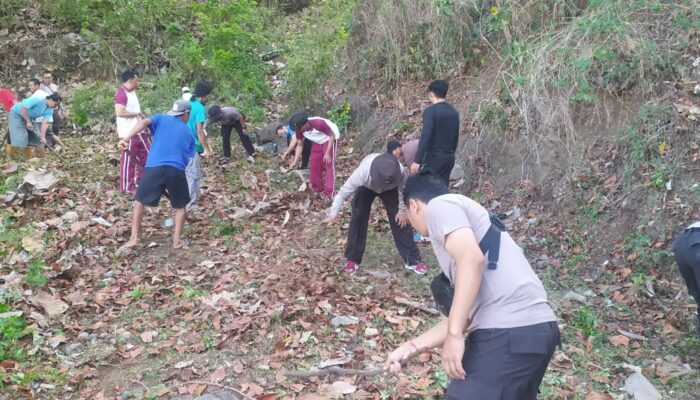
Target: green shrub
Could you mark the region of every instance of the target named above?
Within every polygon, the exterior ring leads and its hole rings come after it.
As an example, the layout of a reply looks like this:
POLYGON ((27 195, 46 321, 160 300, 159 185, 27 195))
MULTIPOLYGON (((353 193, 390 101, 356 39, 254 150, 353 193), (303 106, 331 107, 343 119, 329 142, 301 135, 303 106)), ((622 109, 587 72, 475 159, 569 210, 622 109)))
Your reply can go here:
POLYGON ((113 97, 116 89, 108 87, 105 83, 94 83, 73 92, 72 98, 69 104, 70 110, 70 115, 73 122, 80 127, 87 127, 91 120, 112 120, 114 117, 114 106, 113 97))
POLYGON ((328 118, 336 124, 342 132, 347 132, 347 127, 351 124, 352 120, 351 111, 351 106, 348 101, 344 101, 344 102, 333 108, 328 111, 328 118))
POLYGON ((339 58, 340 52, 347 43, 352 27, 355 8, 357 4, 357 0, 317 0, 302 12, 293 28, 298 30, 292 37, 284 52, 287 59, 287 67, 283 73, 289 83, 287 89, 292 96, 291 106, 300 107, 313 103, 313 96, 317 94, 327 78, 334 72, 339 73, 339 58))
MULTIPOLYGON (((0 361, 9 360, 24 361, 25 357, 24 350, 19 344, 19 340, 31 332, 24 321, 21 316, 12 316, 0 318, 0 361)), ((0 314, 11 310, 6 304, 0 303, 0 314)))

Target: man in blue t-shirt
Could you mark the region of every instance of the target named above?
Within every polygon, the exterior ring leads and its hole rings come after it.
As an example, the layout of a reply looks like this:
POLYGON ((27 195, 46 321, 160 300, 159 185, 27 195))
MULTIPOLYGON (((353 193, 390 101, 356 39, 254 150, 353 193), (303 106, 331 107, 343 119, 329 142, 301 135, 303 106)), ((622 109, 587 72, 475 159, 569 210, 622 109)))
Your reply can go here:
POLYGON ((160 114, 141 120, 131 131, 128 135, 119 141, 119 147, 124 150, 128 145, 129 139, 150 125, 153 138, 143 174, 135 196, 131 236, 129 240, 120 250, 124 251, 139 245, 141 225, 145 206, 154 207, 158 205, 161 197, 164 193, 170 201, 175 213, 175 225, 173 243, 173 249, 186 248, 185 242, 180 238, 186 216, 186 206, 189 202, 190 198, 185 170, 189 161, 195 155, 195 142, 187 125, 190 115, 191 104, 185 100, 178 100, 166 115, 160 114))
POLYGON ((196 152, 189 161, 186 170, 186 175, 189 189, 190 201, 187 205, 189 207, 195 205, 198 200, 202 176, 202 169, 199 154, 206 158, 213 154, 207 140, 204 129, 204 125, 206 120, 206 112, 205 105, 208 98, 212 91, 212 87, 208 84, 204 82, 198 82, 196 86, 193 94, 189 101, 191 107, 188 125, 195 141, 196 152))
POLYGON ((46 134, 52 120, 53 110, 60 103, 61 99, 59 95, 55 93, 45 97, 32 96, 12 106, 8 118, 11 143, 13 147, 25 148, 28 146, 35 146, 37 155, 41 157, 45 154, 43 146, 46 144, 46 134), (34 121, 40 117, 43 118, 38 136, 35 132, 34 121))

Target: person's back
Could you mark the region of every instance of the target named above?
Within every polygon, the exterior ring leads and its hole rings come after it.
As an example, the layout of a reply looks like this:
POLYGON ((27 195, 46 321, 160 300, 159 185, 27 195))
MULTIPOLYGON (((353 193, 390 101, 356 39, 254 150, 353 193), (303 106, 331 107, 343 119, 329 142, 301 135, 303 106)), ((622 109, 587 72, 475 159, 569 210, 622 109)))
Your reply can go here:
POLYGON ((185 170, 190 157, 194 154, 194 139, 187 124, 177 117, 161 114, 150 117, 153 134, 153 140, 151 144, 150 151, 145 165, 146 167, 171 166, 180 170, 185 170))
POLYGON ((445 99, 449 86, 445 80, 435 80, 428 87, 428 96, 432 105, 423 111, 423 124, 419 143, 414 162, 410 167, 411 172, 415 173, 421 168, 430 170, 441 178, 446 186, 449 186, 450 174, 455 163, 455 152, 458 145, 459 135, 459 114, 445 99))
POLYGON ((0 102, 3 106, 6 112, 10 113, 10 110, 18 101, 16 97, 13 92, 9 90, 4 88, 0 88, 0 102))
POLYGON ((446 102, 443 102, 432 105, 424 111, 426 118, 430 117, 434 120, 432 139, 428 144, 427 153, 429 155, 435 154, 444 155, 453 155, 456 151, 459 139, 459 113, 455 110, 453 106, 446 102))

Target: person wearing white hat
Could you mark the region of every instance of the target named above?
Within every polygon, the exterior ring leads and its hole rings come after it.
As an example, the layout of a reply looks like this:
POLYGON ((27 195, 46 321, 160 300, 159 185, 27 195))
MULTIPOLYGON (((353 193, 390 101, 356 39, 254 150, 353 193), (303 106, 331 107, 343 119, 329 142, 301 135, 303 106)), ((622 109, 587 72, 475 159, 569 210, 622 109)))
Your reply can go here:
POLYGON ((192 96, 189 87, 185 86, 181 88, 182 96, 182 100, 184 100, 189 101, 192 96))

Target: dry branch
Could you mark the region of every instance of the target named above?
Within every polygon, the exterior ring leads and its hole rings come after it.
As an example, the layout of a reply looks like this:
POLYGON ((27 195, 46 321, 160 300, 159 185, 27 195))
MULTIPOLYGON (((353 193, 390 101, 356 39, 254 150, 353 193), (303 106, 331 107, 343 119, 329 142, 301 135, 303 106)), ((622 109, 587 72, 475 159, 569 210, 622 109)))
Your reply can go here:
MULTIPOLYGON (((284 375, 288 377, 295 378, 321 377, 324 376, 357 376, 370 377, 380 375, 386 372, 382 368, 378 368, 366 370, 351 369, 336 367, 330 367, 315 371, 284 371, 284 375)), ((425 348, 413 353, 401 363, 403 367, 411 360, 422 353, 431 351, 425 348)))
POLYGON ((440 315, 439 311, 433 308, 431 308, 417 302, 401 297, 395 297, 395 301, 400 304, 415 308, 419 310, 427 313, 433 315, 440 315))

